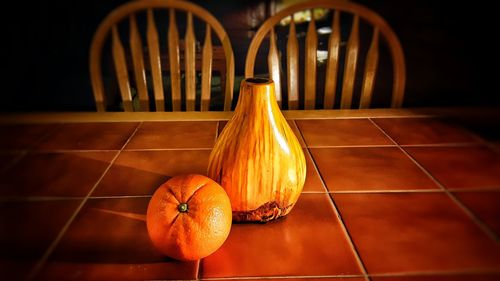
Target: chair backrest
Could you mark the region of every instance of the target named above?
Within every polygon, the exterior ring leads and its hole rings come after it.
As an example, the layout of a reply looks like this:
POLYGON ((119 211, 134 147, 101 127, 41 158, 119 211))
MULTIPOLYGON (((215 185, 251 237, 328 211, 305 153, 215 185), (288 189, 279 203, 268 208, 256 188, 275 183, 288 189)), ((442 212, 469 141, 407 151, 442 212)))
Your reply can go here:
MULTIPOLYGON (((204 9, 194 4, 184 1, 160 0, 149 0, 147 1, 133 1, 120 6, 114 10, 102 21, 93 37, 90 52, 90 73, 93 91, 98 111, 106 111, 106 103, 102 72, 102 49, 107 38, 111 36, 111 51, 119 89, 125 111, 134 111, 130 85, 129 74, 133 72, 135 86, 140 103, 140 111, 150 111, 145 65, 149 67, 154 95, 156 111, 165 111, 165 100, 158 30, 155 21, 154 11, 161 10, 168 11, 169 17, 167 41, 168 62, 170 75, 172 110, 177 111, 181 110, 181 68, 185 73, 185 91, 186 111, 195 111, 196 97, 196 42, 193 24, 193 16, 206 23, 204 41, 199 61, 201 72, 201 96, 200 109, 204 111, 209 110, 211 91, 213 51, 216 46, 212 46, 212 29, 215 33, 223 47, 225 62, 225 76, 220 79, 225 82, 224 97, 224 111, 230 110, 233 92, 234 74, 234 57, 232 47, 228 36, 224 29, 217 19, 204 9), (184 44, 180 44, 176 15, 178 11, 186 12, 186 31, 184 39, 184 44), (146 38, 147 44, 144 52, 141 36, 137 22, 137 13, 146 13, 146 38), (118 24, 128 19, 129 33, 129 48, 124 48, 120 36, 118 24), (126 50, 130 50, 132 63, 127 63, 126 50), (147 65, 144 60, 145 57, 149 59, 147 65)), ((162 32, 167 30, 166 27, 158 29, 162 32)))
POLYGON ((352 14, 352 25, 345 52, 344 66, 340 105, 340 109, 350 109, 352 104, 355 76, 360 49, 359 31, 360 19, 373 26, 372 38, 366 57, 360 97, 359 108, 366 108, 370 107, 379 57, 379 33, 386 40, 392 59, 393 76, 392 91, 392 107, 401 107, 403 100, 406 75, 404 57, 401 45, 394 32, 383 18, 371 10, 359 4, 342 0, 316 0, 302 3, 291 6, 279 12, 265 21, 256 33, 250 45, 246 58, 245 77, 254 77, 255 60, 261 44, 269 33, 269 40, 268 67, 270 77, 275 81, 277 100, 281 103, 282 95, 282 79, 280 71, 280 57, 276 42, 275 26, 286 17, 290 19, 286 48, 287 80, 288 109, 299 109, 299 51, 296 28, 293 14, 310 9, 311 17, 305 38, 304 71, 304 109, 314 109, 316 100, 316 84, 318 37, 313 14, 313 9, 323 8, 333 10, 331 31, 328 41, 328 54, 326 66, 323 105, 324 109, 334 109, 335 93, 337 86, 337 77, 340 59, 339 52, 341 48, 340 13, 352 14))

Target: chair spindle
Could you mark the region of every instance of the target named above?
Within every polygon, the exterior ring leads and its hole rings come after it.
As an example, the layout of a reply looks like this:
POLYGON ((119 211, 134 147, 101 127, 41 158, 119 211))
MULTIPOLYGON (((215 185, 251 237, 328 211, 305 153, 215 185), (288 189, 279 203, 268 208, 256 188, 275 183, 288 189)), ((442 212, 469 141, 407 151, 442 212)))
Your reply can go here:
POLYGON ((305 64, 306 64, 305 69, 304 81, 305 85, 305 90, 304 94, 305 98, 304 105, 304 109, 315 109, 316 87, 316 77, 317 55, 317 35, 313 10, 310 10, 311 15, 311 19, 309 24, 307 33, 306 37, 305 64))
POLYGON ((359 49, 359 18, 356 14, 353 19, 353 23, 348 41, 347 46, 345 61, 345 66, 343 78, 342 94, 341 99, 340 109, 349 109, 351 108, 355 78, 356 68, 359 49))
POLYGON ((124 110, 129 112, 133 111, 133 107, 132 103, 128 72, 127 70, 124 49, 119 36, 117 27, 115 24, 112 28, 112 53, 115 69, 123 104, 124 110))
POLYGON ((205 38, 202 53, 202 75, 201 98, 201 106, 200 111, 209 111, 211 94, 212 67, 213 50, 212 47, 211 30, 210 26, 207 22, 206 27, 205 38))
POLYGON ((340 12, 336 10, 334 14, 332 25, 332 33, 330 34, 328 48, 328 57, 326 69, 325 83, 324 104, 324 109, 333 109, 335 104, 335 98, 337 83, 338 66, 340 43, 340 12))

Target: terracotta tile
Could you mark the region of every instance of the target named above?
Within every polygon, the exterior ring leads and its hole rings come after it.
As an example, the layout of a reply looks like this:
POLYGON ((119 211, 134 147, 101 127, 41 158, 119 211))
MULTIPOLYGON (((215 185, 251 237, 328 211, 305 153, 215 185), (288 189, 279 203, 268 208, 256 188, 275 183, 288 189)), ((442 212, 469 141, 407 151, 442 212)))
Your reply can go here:
POLYGON ((209 148, 213 147, 215 140, 215 136, 217 125, 217 121, 194 121, 190 122, 185 121, 181 122, 147 122, 143 123, 134 136, 127 145, 125 149, 156 149, 179 148, 209 148))
POLYGON ((304 186, 303 191, 308 192, 325 192, 325 190, 322 183, 319 175, 314 166, 313 161, 307 152, 307 148, 304 148, 304 153, 306 160, 306 171, 307 169, 306 180, 304 186))
POLYGON ((500 150, 500 141, 495 141, 497 142, 493 142, 492 144, 496 149, 500 150))
MULTIPOLYGON (((286 276, 288 277, 285 278, 281 277, 273 278, 265 277, 257 278, 259 277, 251 278, 246 278, 243 280, 254 281, 258 280, 261 281, 285 281, 283 280, 290 281, 365 281, 366 279, 362 277, 322 277, 324 276, 313 278, 315 277, 302 277, 302 276, 295 278, 286 276)), ((237 278, 231 279, 224 278, 224 279, 211 278, 208 280, 213 281, 219 281, 238 280, 242 280, 237 278)))
POLYGON ((219 121, 218 123, 217 132, 217 136, 221 136, 220 135, 228 122, 227 120, 222 120, 224 121, 219 121))
POLYGON ((92 199, 87 202, 77 216, 47 262, 37 279, 44 280, 116 280, 173 279, 196 279, 198 262, 181 262, 166 257, 154 248, 148 235, 144 219, 150 198, 129 198, 127 199, 92 199))
POLYGON ((433 280, 440 281, 468 281, 472 280, 477 281, 498 281, 500 278, 500 274, 494 274, 479 273, 475 274, 440 275, 436 275, 428 274, 417 276, 403 276, 381 277, 371 277, 371 281, 435 281, 433 280))
POLYGON ((495 191, 471 192, 457 192, 453 194, 480 219, 484 222, 500 237, 500 190, 495 191))
POLYGON ((19 162, 9 169, 4 172, 4 176, 0 177, 0 195, 17 196, 86 196, 97 181, 102 175, 117 152, 105 151, 100 152, 78 152, 56 153, 34 153, 24 156, 19 162))
MULTIPOLYGON (((288 123, 298 140, 301 146, 302 147, 306 147, 306 145, 296 125, 293 120, 287 120, 288 123)), ((218 131, 218 135, 220 135, 220 134, 227 123, 229 121, 219 121, 218 131)))
POLYGON ((491 239, 444 193, 397 193, 395 194, 333 194, 334 200, 338 208, 360 255, 369 274, 380 274, 385 273, 437 271, 442 272, 457 272, 484 270, 498 270, 500 265, 500 245, 491 239))
POLYGON ((13 281, 20 280, 18 281, 26 280, 26 278, 36 264, 36 260, 28 261, 20 261, 4 260, 0 259, 0 275, 2 278, 2 280, 6 280, 13 281))
POLYGON ((296 120, 297 125, 302 133, 308 146, 333 146, 356 145, 392 145, 393 143, 375 126, 367 119, 330 119, 328 120, 296 120))
POLYGON ((429 118, 374 118, 373 121, 379 126, 399 144, 403 145, 416 144, 431 144, 454 143, 473 143, 477 142, 477 138, 465 129, 451 122, 444 120, 429 118))
POLYGON ((22 124, 18 125, 0 125, 0 150, 9 149, 26 149, 31 147, 41 140, 42 138, 54 129, 58 125, 52 124, 22 124))
POLYGON ((296 276, 343 275, 360 274, 360 270, 327 195, 323 194, 310 194, 304 193, 300 197, 298 202, 289 215, 283 219, 265 224, 233 224, 230 235, 223 246, 212 255, 202 260, 201 265, 201 278, 258 276, 278 276, 291 275, 296 276))
POLYGON ((4 202, 0 203, 0 249, 0 275, 2 280, 21 280, 25 278, 35 263, 43 254, 56 237, 62 228, 81 202, 80 200, 58 200, 56 201, 20 202, 4 202))
POLYGON ((92 195, 93 196, 126 195, 152 195, 155 190, 164 182, 171 177, 182 174, 186 174, 193 173, 206 175, 209 160, 210 150, 165 150, 161 151, 122 151, 110 169, 92 195))
POLYGON ((21 157, 22 154, 21 153, 9 152, 0 152, 0 173, 5 169, 6 169, 11 165, 17 160, 21 157))
POLYGON ((306 147, 306 145, 302 136, 297 125, 296 124, 293 120, 287 120, 294 133, 299 141, 299 142, 302 147, 306 147))
POLYGON ((401 151, 395 147, 351 147, 347 148, 318 148, 310 149, 311 153, 328 188, 331 191, 364 190, 393 190, 438 188, 430 178, 401 151))
POLYGON ((500 187, 500 154, 486 147, 472 147, 406 147, 405 149, 436 178, 447 188, 465 188, 488 187, 500 187))
POLYGON ((54 150, 63 149, 74 149, 83 150, 87 149, 94 150, 120 150, 138 125, 138 123, 131 122, 129 123, 83 123, 63 124, 42 142, 38 147, 40 149, 54 150))

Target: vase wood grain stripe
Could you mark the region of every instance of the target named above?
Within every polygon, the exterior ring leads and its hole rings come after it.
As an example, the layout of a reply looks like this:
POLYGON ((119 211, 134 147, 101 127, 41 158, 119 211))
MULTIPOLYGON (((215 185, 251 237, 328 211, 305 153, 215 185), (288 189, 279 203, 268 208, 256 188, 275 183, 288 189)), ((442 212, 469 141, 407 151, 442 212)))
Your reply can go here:
POLYGON ((276 99, 273 82, 266 79, 258 79, 268 81, 263 83, 252 83, 250 78, 241 83, 240 97, 233 117, 224 128, 211 154, 209 162, 208 175, 223 186, 231 200, 234 221, 268 221, 287 214, 291 210, 302 190, 305 180, 306 171, 305 160, 302 149, 296 137, 279 109, 276 99))

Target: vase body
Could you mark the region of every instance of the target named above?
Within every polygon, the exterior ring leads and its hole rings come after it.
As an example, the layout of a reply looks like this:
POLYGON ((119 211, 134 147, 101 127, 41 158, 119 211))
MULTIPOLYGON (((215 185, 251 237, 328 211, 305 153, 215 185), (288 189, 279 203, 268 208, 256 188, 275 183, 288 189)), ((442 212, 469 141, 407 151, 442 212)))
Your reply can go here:
POLYGON ((233 221, 253 221, 264 222, 284 216, 290 212, 300 195, 305 181, 306 173, 306 166, 304 154, 299 142, 281 112, 276 100, 273 80, 258 78, 250 78, 242 81, 239 98, 233 117, 227 124, 217 140, 209 159, 208 176, 218 182, 226 191, 231 201, 233 216, 233 221))

